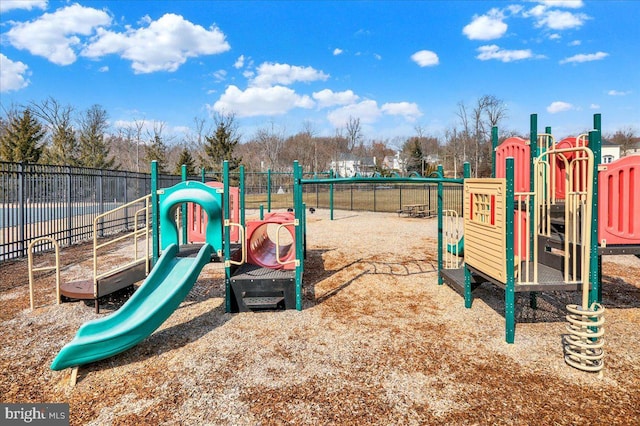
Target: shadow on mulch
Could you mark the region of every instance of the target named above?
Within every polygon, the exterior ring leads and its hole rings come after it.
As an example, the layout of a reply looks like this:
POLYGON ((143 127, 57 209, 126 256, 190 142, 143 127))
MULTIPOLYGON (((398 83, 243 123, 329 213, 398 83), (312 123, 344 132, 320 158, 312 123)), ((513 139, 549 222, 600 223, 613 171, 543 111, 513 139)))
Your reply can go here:
POLYGON ((225 315, 224 303, 215 308, 185 322, 155 332, 137 345, 130 349, 107 359, 82 366, 77 382, 90 373, 119 367, 142 361, 182 347, 201 338, 216 328, 220 327, 233 318, 233 315, 225 315))

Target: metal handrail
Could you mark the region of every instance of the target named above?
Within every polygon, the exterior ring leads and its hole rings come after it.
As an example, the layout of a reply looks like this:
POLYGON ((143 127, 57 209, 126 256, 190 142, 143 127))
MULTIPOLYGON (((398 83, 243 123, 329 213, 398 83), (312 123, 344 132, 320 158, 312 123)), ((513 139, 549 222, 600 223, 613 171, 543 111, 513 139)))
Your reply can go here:
POLYGON ((33 272, 56 270, 56 290, 57 304, 61 304, 60 281, 60 272, 59 249, 59 245, 55 239, 51 237, 40 237, 31 242, 28 247, 28 268, 29 280, 30 302, 31 311, 34 309, 34 300, 33 283, 34 279, 33 272), (32 250, 35 245, 44 241, 48 241, 54 245, 55 251, 55 265, 51 266, 35 268, 33 266, 33 255, 32 250))
POLYGON ((239 223, 234 223, 229 220, 225 218, 224 225, 230 227, 235 226, 239 228, 239 237, 241 244, 241 249, 242 257, 240 261, 237 261, 229 259, 228 261, 229 265, 238 265, 238 266, 242 265, 246 262, 247 256, 247 252, 245 234, 245 228, 239 223))
POLYGON ((298 218, 294 222, 290 223, 284 223, 279 225, 276 230, 276 249, 275 247, 276 252, 275 254, 276 262, 281 265, 295 264, 297 265, 299 261, 298 259, 294 259, 287 261, 282 261, 280 258, 280 229, 284 227, 291 226, 298 226, 299 224, 298 218))
POLYGON ((98 293, 97 283, 100 278, 119 272, 137 264, 141 261, 146 261, 145 270, 148 275, 148 259, 150 258, 149 245, 151 222, 149 217, 151 200, 151 195, 146 195, 95 217, 93 223, 93 266, 94 296, 97 297, 98 293), (105 217, 116 212, 130 207, 141 202, 145 203, 146 206, 136 211, 134 217, 134 231, 126 235, 118 237, 98 245, 97 237, 98 233, 98 222, 105 217), (128 238, 134 238, 134 260, 121 265, 104 273, 98 274, 98 261, 97 250, 109 246, 128 238), (144 258, 138 256, 138 249, 137 240, 144 235, 146 247, 144 258), (142 229, 138 227, 138 218, 141 213, 145 213, 145 225, 142 229))

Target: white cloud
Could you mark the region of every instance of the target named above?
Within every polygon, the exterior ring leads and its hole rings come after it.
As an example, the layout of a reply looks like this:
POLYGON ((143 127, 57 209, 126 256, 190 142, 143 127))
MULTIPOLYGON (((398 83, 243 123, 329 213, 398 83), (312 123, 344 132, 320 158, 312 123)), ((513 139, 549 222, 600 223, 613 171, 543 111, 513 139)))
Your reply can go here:
POLYGON ((607 93, 608 95, 613 96, 625 96, 631 94, 631 91, 623 91, 613 90, 609 90, 607 93))
POLYGON ((27 65, 19 61, 13 61, 6 57, 4 54, 0 53, 0 91, 3 92, 15 91, 23 88, 29 86, 29 81, 26 76, 29 74, 27 65))
POLYGON ((297 94, 291 89, 283 86, 261 87, 250 87, 243 91, 236 86, 230 85, 215 104, 209 108, 217 112, 232 112, 238 115, 238 117, 245 117, 265 115, 267 116, 280 115, 284 114, 294 108, 311 108, 315 105, 313 101, 308 95, 301 96, 297 94))
POLYGON ((239 69, 243 67, 244 65, 245 59, 244 55, 240 55, 235 62, 233 66, 235 67, 233 68, 239 69))
POLYGON ((327 114, 327 118, 332 125, 337 128, 344 127, 351 117, 359 118, 362 124, 366 124, 373 123, 378 120, 381 115, 381 112, 376 102, 372 100, 365 100, 358 103, 347 105, 332 111, 327 114))
POLYGON ((421 67, 435 66, 439 64, 439 59, 438 55, 434 52, 427 50, 421 50, 411 55, 411 59, 421 67))
POLYGON ((343 50, 339 48, 335 48, 333 52, 333 55, 336 56, 341 55, 343 52, 343 50))
POLYGON ((537 19, 537 26, 542 27, 546 27, 553 30, 562 30, 574 28, 577 28, 583 25, 586 20, 589 19, 587 15, 583 14, 576 14, 566 11, 550 10, 545 12, 537 19))
POLYGON ((214 25, 208 29, 185 20, 182 16, 173 14, 165 14, 159 20, 150 22, 147 27, 136 29, 128 28, 126 32, 120 33, 100 29, 95 39, 81 54, 91 58, 98 58, 110 54, 118 54, 132 62, 132 67, 135 73, 149 73, 159 71, 175 71, 189 58, 204 55, 218 54, 229 50, 230 46, 225 39, 225 35, 214 25))
POLYGON ((376 60, 381 60, 382 58, 382 56, 380 54, 376 53, 373 54, 373 55, 376 60))
POLYGON ((590 107, 590 109, 600 109, 600 105, 598 104, 591 104, 590 107))
POLYGON ((0 13, 2 13, 15 9, 31 10, 35 8, 38 8, 43 10, 46 9, 47 4, 47 0, 3 0, 0 4, 0 13))
POLYGON ((99 72, 107 72, 109 71, 109 67, 107 66, 103 66, 98 69, 99 72))
POLYGON ((223 69, 216 71, 212 74, 216 82, 220 82, 225 80, 227 75, 227 71, 223 69))
POLYGON ((416 103, 402 102, 398 102, 396 103, 386 103, 381 106, 381 111, 385 114, 390 115, 394 115, 403 116, 406 120, 411 122, 415 121, 419 117, 423 115, 416 103))
POLYGON ((477 50, 479 53, 476 58, 483 61, 495 59, 504 62, 509 62, 532 58, 533 55, 530 49, 522 50, 510 50, 502 49, 496 45, 486 45, 478 48, 477 50))
POLYGON ((265 62, 258 67, 256 77, 249 83, 253 86, 262 87, 268 87, 276 84, 285 85, 289 85, 299 81, 300 82, 326 81, 330 76, 311 67, 306 67, 294 66, 286 64, 270 63, 265 62))
POLYGON ((581 45, 581 41, 579 40, 575 40, 571 42, 567 45, 572 46, 579 46, 581 45))
POLYGON ((584 6, 584 5, 582 0, 539 0, 539 2, 546 6, 553 7, 576 8, 580 8, 584 6))
POLYGON ((89 36, 99 27, 111 24, 111 17, 104 11, 75 4, 58 10, 52 13, 46 13, 34 21, 22 23, 16 23, 6 34, 10 43, 16 48, 28 50, 32 54, 44 57, 57 65, 68 65, 76 61, 76 54, 73 47, 80 45, 81 41, 78 35, 89 36))
POLYGON ((554 101, 546 108, 547 112, 553 114, 557 113, 571 110, 576 108, 571 104, 566 102, 560 101, 554 101))
POLYGON ((604 52, 597 52, 592 54, 578 54, 564 59, 559 62, 560 64, 571 63, 578 63, 594 61, 601 60, 610 55, 604 52))
POLYGON ((502 37, 506 32, 508 28, 507 24, 503 22, 504 18, 504 14, 498 9, 495 8, 490 10, 486 15, 474 16, 472 22, 464 27, 462 32, 471 40, 490 40, 502 37))
POLYGON ((312 96, 317 102, 318 108, 322 108, 329 107, 337 105, 346 105, 351 104, 356 102, 359 98, 353 91, 349 90, 344 91, 340 92, 334 92, 329 89, 325 89, 318 92, 314 92, 312 96))

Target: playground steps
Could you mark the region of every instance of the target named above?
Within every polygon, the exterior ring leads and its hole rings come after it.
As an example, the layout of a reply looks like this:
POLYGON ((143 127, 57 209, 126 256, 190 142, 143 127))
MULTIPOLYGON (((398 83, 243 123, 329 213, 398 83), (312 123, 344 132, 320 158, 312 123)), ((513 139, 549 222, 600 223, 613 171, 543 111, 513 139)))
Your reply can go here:
POLYGON ((112 274, 98 279, 97 286, 97 299, 94 290, 94 285, 93 280, 81 280, 62 283, 60 287, 61 295, 69 299, 76 300, 95 300, 96 313, 99 313, 99 299, 131 286, 137 282, 144 280, 146 276, 146 270, 145 259, 140 259, 137 263, 126 268, 114 271, 112 274))
MULTIPOLYGON (((465 278, 464 267, 460 268, 454 269, 444 269, 440 271, 440 273, 444 281, 451 287, 460 294, 464 296, 464 292, 465 286, 464 282, 465 278)), ((471 275, 471 285, 472 291, 481 285, 483 281, 478 275, 471 275)))
POLYGON ((230 281, 232 305, 232 312, 241 312, 270 309, 295 309, 295 271, 264 268, 252 264, 246 263, 234 271, 230 281))

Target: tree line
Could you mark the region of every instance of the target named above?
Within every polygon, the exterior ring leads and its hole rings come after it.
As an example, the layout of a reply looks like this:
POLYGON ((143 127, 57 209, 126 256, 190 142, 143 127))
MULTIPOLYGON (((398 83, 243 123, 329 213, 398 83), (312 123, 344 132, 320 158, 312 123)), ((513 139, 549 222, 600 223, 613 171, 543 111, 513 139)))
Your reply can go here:
MULTIPOLYGON (((201 167, 209 171, 220 171, 223 160, 228 160, 233 171, 242 163, 247 171, 289 171, 296 159, 306 172, 324 172, 339 161, 347 159, 375 159, 374 170, 384 175, 394 172, 429 174, 439 163, 452 175, 460 176, 463 162, 470 162, 473 176, 488 176, 491 172, 491 127, 500 126, 502 139, 512 136, 528 137, 502 128, 508 110, 502 100, 492 95, 484 95, 471 104, 458 103, 456 114, 457 121, 440 136, 429 135, 420 125, 415 126, 415 136, 386 139, 365 138, 359 117, 350 117, 342 128, 337 128, 332 136, 319 136, 310 121, 303 122, 299 131, 289 136, 286 129, 271 122, 246 137, 243 143, 238 121, 233 114, 215 113, 211 120, 194 118, 192 128, 179 140, 166 132, 165 123, 140 119, 116 129, 111 127, 107 111, 98 104, 78 113, 73 106, 63 105, 53 98, 6 110, 0 120, 0 161, 21 162, 148 172, 152 160, 158 161, 160 172, 179 174, 184 163, 189 175, 197 175, 201 167), (396 170, 382 159, 396 156, 401 169, 396 170)), ((606 137, 611 141, 620 144, 623 152, 629 149, 636 139, 635 129, 622 129, 606 137)))

